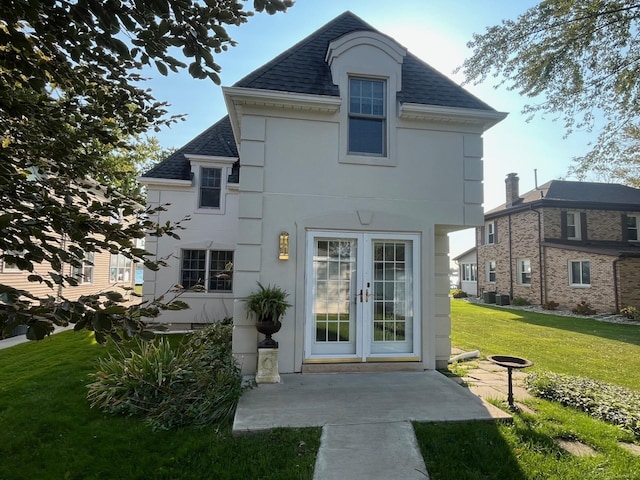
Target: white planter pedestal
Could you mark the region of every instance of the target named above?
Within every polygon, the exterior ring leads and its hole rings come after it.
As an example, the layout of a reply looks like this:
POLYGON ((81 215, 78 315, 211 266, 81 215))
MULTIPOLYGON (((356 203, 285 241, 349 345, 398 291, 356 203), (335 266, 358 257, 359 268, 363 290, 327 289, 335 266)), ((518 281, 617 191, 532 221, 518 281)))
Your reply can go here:
POLYGON ((278 348, 258 348, 258 365, 256 377, 256 381, 258 384, 263 383, 280 383, 280 377, 278 369, 278 348))

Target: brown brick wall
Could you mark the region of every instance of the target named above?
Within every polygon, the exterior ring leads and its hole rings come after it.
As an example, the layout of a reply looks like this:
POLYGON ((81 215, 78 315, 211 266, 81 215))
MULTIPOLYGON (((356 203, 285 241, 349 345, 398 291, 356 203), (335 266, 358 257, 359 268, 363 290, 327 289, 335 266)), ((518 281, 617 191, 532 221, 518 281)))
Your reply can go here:
POLYGON ((640 309, 640 258, 626 258, 617 263, 618 286, 619 296, 619 308, 623 308, 627 306, 634 306, 640 309))
MULTIPOLYGON (((615 300, 613 274, 613 262, 616 257, 553 247, 546 247, 542 249, 544 275, 542 289, 547 294, 541 298, 540 271, 538 244, 538 214, 530 210, 511 215, 511 256, 509 251, 509 216, 494 219, 497 225, 498 243, 493 245, 484 245, 481 236, 481 229, 477 229, 476 234, 478 249, 478 293, 485 291, 495 291, 502 294, 512 293, 513 297, 523 297, 535 305, 552 300, 567 308, 572 308, 584 299, 600 312, 615 311, 615 300), (591 285, 587 287, 569 285, 569 261, 590 261, 591 271, 591 285), (528 258, 531 262, 531 286, 518 285, 517 262, 519 258, 528 258), (496 260, 496 283, 488 283, 486 277, 486 263, 490 260, 496 260), (511 274, 509 261, 511 257, 511 274)), ((573 209, 577 212, 586 212, 588 240, 622 241, 621 211, 573 209)), ((618 280, 620 307, 628 305, 640 305, 640 259, 627 259, 618 263, 618 280)), ((541 211, 542 239, 561 239, 561 208, 546 208, 541 211)))
POLYGON ((613 261, 615 257, 582 252, 578 251, 547 247, 545 251, 546 263, 546 283, 548 299, 559 303, 562 308, 571 309, 584 300, 600 313, 614 312, 615 308, 615 301, 613 275, 613 261), (570 286, 569 281, 569 261, 590 261, 590 271, 591 285, 587 287, 579 286, 570 286))
MULTIPOLYGON (((478 245, 478 276, 479 294, 483 291, 495 291, 501 294, 513 294, 513 297, 523 297, 533 303, 539 303, 540 293, 538 253, 538 217, 536 213, 531 211, 511 215, 511 265, 509 261, 510 257, 509 246, 509 217, 503 217, 496 219, 498 238, 498 243, 491 245, 478 245), (518 285, 517 265, 518 259, 527 258, 531 261, 532 274, 531 285, 518 285), (496 260, 496 283, 487 282, 487 262, 491 260, 496 260)), ((481 240, 481 229, 476 229, 477 241, 481 240)))

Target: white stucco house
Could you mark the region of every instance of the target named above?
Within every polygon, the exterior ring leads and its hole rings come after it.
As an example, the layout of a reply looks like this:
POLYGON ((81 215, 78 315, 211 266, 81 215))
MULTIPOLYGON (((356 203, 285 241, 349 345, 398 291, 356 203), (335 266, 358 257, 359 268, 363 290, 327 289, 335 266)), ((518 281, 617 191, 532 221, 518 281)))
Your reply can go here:
POLYGON ((256 289, 256 283, 277 284, 288 291, 291 304, 278 334, 280 373, 338 369, 348 364, 366 367, 432 369, 445 366, 450 355, 448 232, 483 224, 483 132, 505 117, 348 11, 230 87, 223 88, 228 114, 143 176, 151 205, 171 204, 158 218, 161 223, 191 216, 179 238, 148 238, 146 248, 167 261, 169 267, 145 274, 144 296, 159 296, 176 284, 188 287, 200 281, 203 290, 183 295, 192 308, 160 317, 174 328, 185 328, 233 315, 234 327, 233 349, 247 374, 256 371, 258 335, 252 321, 247 320, 242 298, 256 289))

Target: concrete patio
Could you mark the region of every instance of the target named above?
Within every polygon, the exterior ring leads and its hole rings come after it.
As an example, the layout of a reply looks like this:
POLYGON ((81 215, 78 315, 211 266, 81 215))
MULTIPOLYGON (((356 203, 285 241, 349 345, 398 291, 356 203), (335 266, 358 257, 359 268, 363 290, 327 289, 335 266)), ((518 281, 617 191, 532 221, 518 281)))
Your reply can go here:
POLYGON ((510 415, 486 402, 467 389, 436 371, 416 372, 357 373, 337 374, 297 374, 281 375, 281 384, 262 384, 244 394, 239 403, 234 420, 233 431, 236 435, 282 427, 323 427, 321 445, 315 465, 314 480, 350 479, 356 480, 409 479, 426 479, 428 474, 410 422, 512 421, 510 415))

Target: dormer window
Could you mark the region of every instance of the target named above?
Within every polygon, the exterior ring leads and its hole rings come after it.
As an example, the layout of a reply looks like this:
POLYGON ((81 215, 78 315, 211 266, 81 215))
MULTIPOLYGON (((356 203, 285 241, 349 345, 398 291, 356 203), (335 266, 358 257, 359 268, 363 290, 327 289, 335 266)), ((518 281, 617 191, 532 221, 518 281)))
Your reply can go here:
POLYGON ((221 185, 222 173, 222 169, 218 168, 207 168, 201 167, 199 208, 220 208, 221 185))
POLYGON ((349 154, 379 155, 383 157, 386 153, 386 119, 385 96, 386 86, 384 80, 377 80, 358 78, 349 78, 349 133, 348 148, 349 154))

